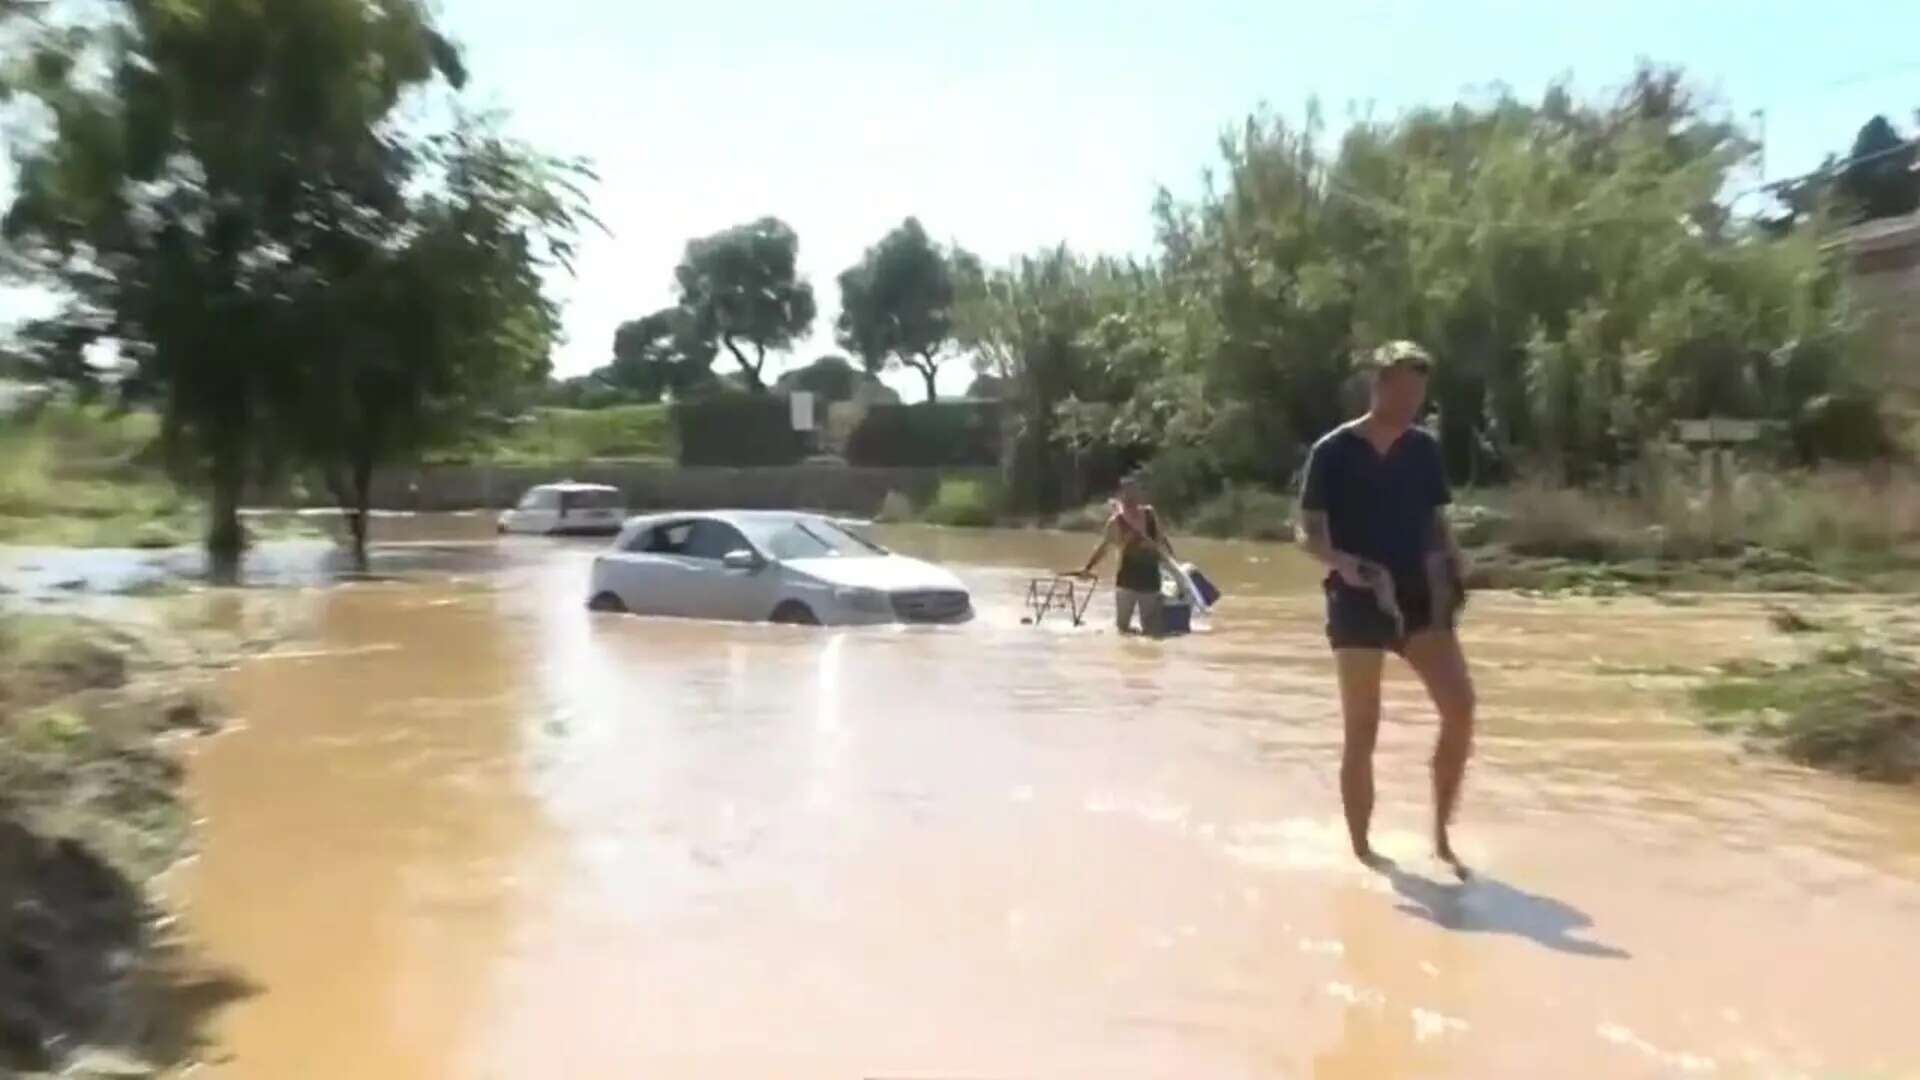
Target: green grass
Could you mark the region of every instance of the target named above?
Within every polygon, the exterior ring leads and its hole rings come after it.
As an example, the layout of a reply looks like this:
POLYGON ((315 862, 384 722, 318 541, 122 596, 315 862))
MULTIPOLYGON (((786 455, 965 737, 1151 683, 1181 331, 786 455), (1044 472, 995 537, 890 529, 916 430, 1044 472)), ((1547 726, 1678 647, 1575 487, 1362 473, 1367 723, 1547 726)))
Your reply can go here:
POLYGON ((1712 730, 1743 735, 1755 743, 1801 763, 1877 781, 1905 783, 1920 779, 1920 665, 1909 650, 1854 641, 1826 646, 1801 661, 1785 664, 1744 663, 1727 665, 1693 693, 1712 730))
POLYGON ((0 435, 0 542, 68 546, 163 546, 192 541, 202 525, 200 502, 178 490, 156 461, 157 420, 148 414, 113 414, 96 407, 51 402, 27 417, 12 417, 0 435))
POLYGON ((916 510, 910 497, 899 491, 888 491, 874 517, 875 521, 888 524, 910 523, 916 520, 916 510))
POLYGON ((999 523, 1000 517, 997 494, 986 484, 973 480, 943 480, 934 499, 921 515, 929 523, 937 525, 971 527, 988 527, 999 523))
POLYGON ((1285 541, 1294 538, 1293 498, 1261 488, 1229 485, 1225 490, 1195 507, 1182 521, 1185 528, 1201 536, 1219 538, 1240 538, 1265 541, 1285 541))
POLYGON ((499 438, 479 442, 440 457, 444 460, 514 464, 570 463, 597 459, 674 459, 676 452, 674 430, 667 405, 628 405, 589 410, 552 407, 538 408, 499 438))

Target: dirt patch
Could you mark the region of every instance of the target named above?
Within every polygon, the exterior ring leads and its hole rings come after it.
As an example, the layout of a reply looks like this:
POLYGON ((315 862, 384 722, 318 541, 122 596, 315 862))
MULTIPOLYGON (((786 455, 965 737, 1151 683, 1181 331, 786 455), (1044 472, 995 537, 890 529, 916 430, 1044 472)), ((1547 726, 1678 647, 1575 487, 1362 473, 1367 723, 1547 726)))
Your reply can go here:
POLYGON ((190 829, 179 795, 184 772, 177 757, 179 739, 215 729, 219 712, 204 692, 201 674, 216 661, 212 639, 75 617, 0 613, 0 1075, 43 1072, 65 1075, 142 1075, 184 1060, 195 1050, 199 1015, 243 989, 231 979, 195 969, 167 936, 167 914, 149 898, 147 884, 185 850, 190 829))

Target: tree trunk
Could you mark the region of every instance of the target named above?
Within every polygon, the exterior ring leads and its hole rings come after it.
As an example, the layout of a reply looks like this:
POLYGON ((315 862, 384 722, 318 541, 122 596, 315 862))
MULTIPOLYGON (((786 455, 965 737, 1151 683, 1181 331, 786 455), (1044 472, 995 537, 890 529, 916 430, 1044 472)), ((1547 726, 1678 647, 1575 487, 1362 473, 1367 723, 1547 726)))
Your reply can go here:
POLYGON ((370 489, 373 464, 370 459, 362 459, 354 463, 351 490, 353 505, 350 516, 352 535, 352 557, 357 570, 364 572, 369 569, 368 536, 370 525, 370 489))
POLYGON ((238 460, 216 461, 212 470, 208 533, 206 539, 209 577, 216 584, 233 584, 238 581, 242 554, 245 546, 245 534, 238 516, 245 473, 238 460))
POLYGON ((937 366, 930 361, 926 361, 912 365, 922 374, 925 383, 926 391, 926 402, 930 404, 935 403, 937 398, 936 382, 937 366))
POLYGON ((749 362, 742 352, 737 348, 731 337, 722 337, 722 343, 735 358, 746 378, 750 390, 757 393, 765 393, 765 387, 761 377, 761 367, 764 363, 764 347, 759 349, 760 365, 749 362))

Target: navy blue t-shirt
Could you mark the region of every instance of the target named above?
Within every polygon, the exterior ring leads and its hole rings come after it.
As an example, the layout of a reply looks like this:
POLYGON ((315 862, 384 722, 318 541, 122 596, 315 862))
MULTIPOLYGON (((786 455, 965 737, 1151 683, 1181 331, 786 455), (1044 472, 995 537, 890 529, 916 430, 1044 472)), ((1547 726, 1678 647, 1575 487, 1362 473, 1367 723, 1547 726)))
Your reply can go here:
POLYGON ((1302 509, 1327 514, 1331 543, 1336 550, 1384 565, 1398 581, 1424 581, 1424 557, 1431 542, 1434 512, 1452 501, 1438 440, 1423 428, 1410 428, 1382 455, 1354 426, 1342 425, 1319 440, 1310 451, 1301 496, 1302 509))

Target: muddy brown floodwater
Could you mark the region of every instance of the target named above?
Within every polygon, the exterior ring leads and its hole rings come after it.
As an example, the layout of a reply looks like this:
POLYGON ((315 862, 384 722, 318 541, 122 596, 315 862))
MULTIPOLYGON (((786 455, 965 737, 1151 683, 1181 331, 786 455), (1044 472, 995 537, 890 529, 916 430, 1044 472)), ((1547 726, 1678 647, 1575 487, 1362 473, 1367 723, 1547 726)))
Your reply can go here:
POLYGON ((244 726, 200 750, 193 772, 203 854, 177 876, 204 954, 255 987, 216 1020, 214 1077, 689 1077, 693 1078, 1920 1076, 1920 797, 1748 757, 1689 721, 1682 686, 1658 668, 1789 651, 1755 599, 1682 605, 1480 596, 1468 616, 1484 716, 1458 840, 1478 880, 1452 885, 1424 851, 1430 719, 1413 682, 1395 674, 1379 754, 1378 844, 1401 868, 1380 876, 1347 859, 1337 805, 1338 725, 1311 571, 1284 548, 1216 544, 1198 553, 1230 594, 1212 631, 1160 644, 1018 622, 1026 573, 1083 557, 1080 536, 905 531, 886 534, 901 550, 949 561, 976 592, 982 615, 966 627, 829 631, 589 615, 581 605, 592 544, 513 540, 472 549, 467 567, 310 592, 312 638, 238 668, 227 685, 244 726))

